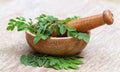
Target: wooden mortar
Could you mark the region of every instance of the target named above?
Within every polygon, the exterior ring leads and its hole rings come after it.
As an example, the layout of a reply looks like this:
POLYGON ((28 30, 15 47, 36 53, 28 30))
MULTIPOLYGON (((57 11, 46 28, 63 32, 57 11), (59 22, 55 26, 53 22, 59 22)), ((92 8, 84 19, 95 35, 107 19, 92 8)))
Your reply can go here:
MULTIPOLYGON (((36 44, 33 43, 33 40, 35 37, 36 36, 28 31, 24 32, 26 33, 26 39, 30 47, 34 50, 40 53, 48 54, 51 55, 55 55, 64 56, 73 55, 79 53, 84 49, 87 44, 86 42, 82 40, 78 40, 72 37, 52 37, 46 40, 41 40, 36 44)), ((111 25, 113 22, 113 16, 111 12, 112 11, 106 10, 108 11, 105 11, 101 14, 97 15, 84 18, 79 19, 77 20, 71 21, 67 23, 70 27, 76 28, 78 32, 85 32, 89 34, 89 30, 90 30, 105 24, 111 25)), ((57 36, 55 29, 53 35, 53 36, 57 36)))
POLYGON ((37 52, 45 54, 53 55, 58 56, 65 56, 77 54, 81 52, 85 47, 87 44, 84 40, 77 40, 76 38, 70 37, 52 37, 46 40, 41 40, 36 44, 33 43, 33 41, 35 37, 36 36, 28 31, 24 32, 26 33, 26 39, 30 47, 37 52))

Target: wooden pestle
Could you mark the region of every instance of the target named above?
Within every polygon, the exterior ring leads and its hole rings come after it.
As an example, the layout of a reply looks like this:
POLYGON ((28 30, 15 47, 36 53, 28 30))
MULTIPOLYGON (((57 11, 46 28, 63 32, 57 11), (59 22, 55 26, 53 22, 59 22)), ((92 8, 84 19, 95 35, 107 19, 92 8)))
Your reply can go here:
MULTIPOLYGON (((74 28, 76 28, 78 32, 88 32, 90 30, 105 24, 111 25, 112 24, 114 20, 113 19, 113 15, 110 10, 106 10, 101 14, 100 14, 88 17, 84 18, 79 18, 81 19, 71 21, 67 23, 69 27, 74 28)), ((56 30, 54 30, 53 34, 51 35, 55 37, 56 35, 57 37, 56 30)))

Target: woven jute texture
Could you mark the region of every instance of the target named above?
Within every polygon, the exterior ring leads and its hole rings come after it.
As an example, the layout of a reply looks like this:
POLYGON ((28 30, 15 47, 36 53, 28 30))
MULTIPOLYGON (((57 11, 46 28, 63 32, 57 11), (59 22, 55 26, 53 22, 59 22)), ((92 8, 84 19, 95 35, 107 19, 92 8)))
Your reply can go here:
POLYGON ((0 0, 0 72, 120 72, 120 5, 120 1, 118 0, 73 0, 0 0), (34 18, 38 16, 43 13, 46 14, 55 16, 61 19, 68 17, 74 16, 75 15, 83 17, 85 17, 101 13, 106 9, 110 9, 113 12, 114 16, 114 24, 110 26, 106 25, 100 27, 93 30, 91 30, 91 38, 89 43, 85 49, 81 52, 80 56, 85 57, 82 59, 84 62, 84 64, 79 66, 81 68, 78 70, 58 70, 58 71, 51 68, 37 67, 25 66, 19 62, 21 61, 19 60, 21 55, 26 54, 31 51, 32 51, 28 45, 25 38, 25 33, 23 32, 17 32, 16 30, 12 31, 6 31, 7 24, 9 19, 12 18, 14 18, 18 16, 23 16, 27 18, 34 18))

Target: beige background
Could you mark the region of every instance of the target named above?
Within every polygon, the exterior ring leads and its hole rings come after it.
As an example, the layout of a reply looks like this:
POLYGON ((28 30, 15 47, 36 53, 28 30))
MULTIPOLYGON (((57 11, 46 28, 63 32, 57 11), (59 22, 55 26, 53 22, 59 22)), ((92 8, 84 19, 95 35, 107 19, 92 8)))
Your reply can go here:
POLYGON ((0 0, 0 72, 120 72, 120 4, 120 0, 74 0, 0 0), (30 66, 24 66, 24 65, 20 63, 19 59, 22 54, 25 54, 31 51, 31 50, 26 42, 24 32, 19 32, 15 31, 9 32, 11 31, 6 31, 6 27, 9 19, 11 18, 15 18, 17 16, 31 17, 33 18, 37 16, 42 13, 53 15, 60 18, 60 19, 63 18, 76 15, 83 17, 84 17, 100 13, 102 13, 104 9, 109 9, 113 12, 115 21, 113 22, 115 23, 111 26, 109 26, 105 25, 91 31, 91 39, 88 45, 87 46, 80 55, 84 57, 82 60, 83 60, 85 64, 81 65, 79 70, 61 70, 57 71, 53 69, 45 68, 38 68, 40 67, 35 68, 30 66))

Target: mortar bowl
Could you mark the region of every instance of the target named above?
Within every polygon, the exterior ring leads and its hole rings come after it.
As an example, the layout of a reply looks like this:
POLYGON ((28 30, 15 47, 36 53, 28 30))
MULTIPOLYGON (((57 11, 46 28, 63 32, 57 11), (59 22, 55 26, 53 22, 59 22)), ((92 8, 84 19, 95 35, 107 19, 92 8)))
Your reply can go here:
POLYGON ((50 38, 45 40, 41 40, 37 43, 35 44, 34 45, 33 40, 35 37, 36 36, 28 31, 25 31, 26 36, 26 40, 27 40, 29 46, 34 50, 39 53, 51 55, 58 56, 63 56, 74 55, 79 53, 86 47, 87 43, 83 40, 77 40, 76 38, 72 37, 50 37, 50 38))

